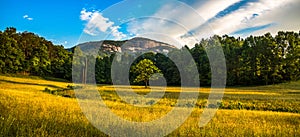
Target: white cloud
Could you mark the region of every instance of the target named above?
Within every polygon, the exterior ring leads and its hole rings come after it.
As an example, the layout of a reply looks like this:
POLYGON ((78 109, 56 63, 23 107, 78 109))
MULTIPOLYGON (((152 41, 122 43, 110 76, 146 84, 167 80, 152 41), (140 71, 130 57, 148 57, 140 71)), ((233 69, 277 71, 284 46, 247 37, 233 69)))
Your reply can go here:
POLYGON ((83 8, 81 12, 79 13, 81 13, 80 18, 82 20, 87 21, 91 19, 93 12, 87 12, 86 9, 83 8))
POLYGON ((251 3, 226 16, 216 20, 210 23, 216 34, 222 35, 225 34, 229 34, 233 32, 244 28, 258 26, 267 24, 274 23, 274 20, 270 20, 263 18, 264 15, 268 13, 275 14, 272 12, 279 10, 281 10, 280 7, 284 6, 289 2, 287 1, 281 1, 265 0, 263 1, 262 1, 251 3), (253 18, 253 14, 258 14, 258 16, 253 18))
POLYGON ((23 18, 25 18, 25 19, 29 17, 28 15, 24 15, 23 18))
POLYGON ((119 40, 123 38, 128 37, 126 35, 119 31, 117 30, 121 28, 118 26, 111 26, 110 28, 112 32, 112 34, 115 38, 119 40))
POLYGON ((254 19, 252 23, 254 24, 258 24, 261 22, 273 21, 277 24, 265 30, 262 30, 254 32, 253 35, 261 35, 267 33, 265 32, 270 32, 271 34, 275 34, 279 31, 299 31, 300 21, 299 15, 300 11, 300 1, 298 0, 294 0, 296 1, 290 1, 287 3, 279 6, 278 8, 271 11, 267 12, 261 16, 259 16, 255 21, 254 19))
MULTIPOLYGON (((136 35, 141 35, 145 36, 148 32, 149 36, 148 37, 154 38, 157 40, 162 40, 162 38, 157 35, 151 35, 152 33, 161 34, 165 34, 172 38, 175 43, 181 43, 176 47, 180 47, 184 45, 195 45, 193 44, 200 40, 196 38, 208 37, 213 35, 213 31, 207 26, 202 28, 201 30, 197 30, 197 34, 191 36, 190 31, 195 29, 206 22, 210 18, 216 15, 220 11, 224 9, 230 5, 238 1, 238 0, 225 1, 227 2, 221 1, 199 1, 197 5, 194 6, 194 8, 186 5, 182 5, 181 3, 170 3, 164 6, 153 15, 150 18, 142 20, 142 19, 134 21, 130 23, 127 31, 136 35), (188 34, 190 36, 184 36, 188 34)), ((169 38, 164 41, 165 42, 172 43, 169 38)))
MULTIPOLYGON (((276 33, 281 30, 288 30, 299 31, 300 21, 299 15, 300 11, 300 0, 294 0, 277 1, 271 0, 259 0, 255 2, 246 2, 246 5, 241 6, 235 3, 240 3, 240 0, 228 0, 224 1, 198 1, 198 3, 194 4, 192 8, 186 5, 181 5, 175 2, 173 3, 169 3, 163 6, 154 14, 147 18, 136 18, 128 22, 127 32, 129 36, 142 36, 169 43, 172 43, 179 47, 186 44, 192 46, 200 40, 194 38, 206 38, 215 34, 221 35, 226 34, 231 34, 236 31, 258 26, 262 26, 268 24, 277 24, 264 29, 253 32, 250 33, 253 35, 261 35, 267 32, 276 33), (224 15, 216 17, 217 14, 223 11, 233 5, 237 6, 239 8, 228 12, 224 11, 224 15)), ((101 33, 109 34, 116 39, 121 39, 127 37, 121 30, 120 26, 116 26, 115 23, 98 11, 87 11, 85 8, 80 13, 80 19, 87 22, 84 33, 95 36, 101 33)), ((122 21, 119 17, 118 21, 122 21)), ((241 36, 242 34, 236 35, 241 36)))
POLYGON ((102 16, 102 14, 98 12, 94 12, 96 13, 93 13, 93 15, 91 19, 88 23, 87 25, 87 29, 93 29, 97 28, 98 29, 102 32, 106 32, 108 28, 112 27, 114 23, 114 22, 109 21, 109 19, 102 16))
POLYGON ((102 13, 101 13, 98 11, 87 11, 86 9, 82 9, 80 16, 80 18, 82 21, 86 21, 88 22, 84 30, 85 33, 90 35, 95 36, 99 34, 100 33, 111 33, 112 37, 113 35, 115 39, 121 39, 126 37, 126 35, 119 31, 120 27, 118 26, 114 26, 114 22, 110 21, 110 19, 108 18, 103 17, 102 13))
POLYGON ((28 16, 29 15, 24 15, 23 18, 29 20, 30 21, 34 19, 28 16))
POLYGON ((198 25, 193 23, 196 21, 190 22, 184 19, 187 15, 195 18, 199 17, 197 13, 193 12, 185 14, 181 11, 188 11, 192 10, 191 8, 184 5, 179 6, 175 4, 171 3, 162 7, 160 10, 150 17, 144 18, 138 18, 129 22, 127 29, 128 32, 137 36, 147 37, 153 39, 161 41, 168 43, 174 43, 172 44, 178 47, 181 47, 186 44, 180 40, 179 41, 180 35, 197 26, 198 25))
MULTIPOLYGON (((298 13, 300 12, 300 1, 294 0, 277 1, 269 0, 262 0, 255 2, 250 2, 229 14, 219 18, 214 18, 210 21, 208 25, 210 25, 216 34, 221 35, 227 34, 231 34, 236 31, 244 29, 258 26, 262 26, 268 24, 275 24, 277 25, 272 25, 268 28, 263 29, 258 31, 252 32, 251 35, 261 35, 267 32, 275 33, 281 30, 289 30, 298 31, 300 25, 299 21, 300 21, 298 13)), ((211 6, 204 6, 203 11, 211 11, 211 6)), ((240 36, 245 37, 251 34, 239 34, 235 36, 240 36)), ((199 32, 202 28, 194 30, 195 32, 199 32)), ((221 8, 214 8, 217 9, 223 9, 221 8)), ((219 12, 214 12, 217 13, 219 12)))
POLYGON ((206 1, 206 3, 199 3, 197 8, 196 6, 195 8, 196 10, 201 16, 204 20, 209 20, 209 19, 214 17, 215 15, 221 11, 222 11, 231 5, 235 3, 241 1, 239 0, 221 0, 217 1, 206 1))
POLYGON ((177 39, 180 35, 181 34, 186 32, 187 30, 182 25, 163 18, 149 17, 150 18, 143 19, 139 19, 131 21, 128 25, 127 30, 127 31, 135 36, 141 37, 145 37, 156 40, 161 41, 172 44, 178 47, 182 47, 185 43, 183 43, 177 39))
POLYGON ((139 20, 130 22, 127 31, 135 35, 144 35, 148 33, 157 40, 163 39, 156 35, 152 35, 150 34, 157 33, 165 34, 169 37, 178 41, 181 45, 186 44, 193 45, 197 40, 191 35, 191 33, 198 38, 206 38, 214 34, 222 35, 227 34, 231 34, 239 30, 269 24, 276 24, 262 30, 260 30, 250 33, 253 35, 261 35, 267 32, 275 33, 281 30, 288 30, 299 31, 300 21, 299 15, 300 11, 300 0, 294 0, 277 1, 271 0, 260 0, 256 2, 248 2, 244 5, 233 11, 227 12, 226 15, 216 18, 215 16, 220 12, 240 1, 241 0, 229 0, 227 1, 199 1, 198 4, 193 5, 194 10, 183 5, 169 4, 164 6, 153 15, 154 18, 139 20))

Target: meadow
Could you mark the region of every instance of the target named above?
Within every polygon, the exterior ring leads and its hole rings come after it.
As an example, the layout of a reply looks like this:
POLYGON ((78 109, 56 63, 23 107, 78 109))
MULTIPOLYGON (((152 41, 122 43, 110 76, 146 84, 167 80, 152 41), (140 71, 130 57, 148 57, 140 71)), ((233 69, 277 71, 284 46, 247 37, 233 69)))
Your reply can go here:
MULTIPOLYGON (((186 120, 184 124, 167 136, 296 136, 300 136, 300 81, 293 82, 275 85, 250 87, 232 87, 226 88, 223 100, 218 101, 220 108, 217 113, 209 123, 204 127, 198 127, 199 117, 207 105, 207 98, 211 88, 203 88, 197 89, 200 93, 194 109, 190 117, 186 120)), ((67 136, 107 136, 91 124, 87 119, 81 110, 73 91, 74 87, 71 83, 51 80, 47 80, 37 77, 22 77, 0 76, 0 136, 67 136)), ((153 120, 165 115, 175 104, 180 92, 180 87, 167 87, 164 96, 155 104, 150 107, 144 108, 138 108, 126 103, 118 97, 113 86, 107 85, 98 85, 98 89, 107 106, 116 114, 121 117, 130 121, 140 122, 153 120)), ((129 88, 133 88, 138 94, 145 94, 149 93, 151 89, 145 89, 141 86, 122 87, 125 93, 129 88)), ((187 105, 182 107, 183 111, 188 106, 189 100, 187 100, 187 105)), ((152 102, 153 98, 145 101, 152 102)), ((127 125, 118 125, 122 127, 127 125)))

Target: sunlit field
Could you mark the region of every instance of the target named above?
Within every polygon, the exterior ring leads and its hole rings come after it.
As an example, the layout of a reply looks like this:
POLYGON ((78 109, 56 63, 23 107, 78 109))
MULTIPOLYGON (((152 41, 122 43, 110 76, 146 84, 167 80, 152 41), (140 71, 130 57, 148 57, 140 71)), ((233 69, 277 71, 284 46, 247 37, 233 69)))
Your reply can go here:
MULTIPOLYGON (((204 127, 198 127, 198 123, 202 112, 207 105, 207 98, 210 92, 210 88, 203 88, 197 89, 200 93, 193 112, 186 122, 176 130, 172 132, 169 136, 281 136, 300 136, 300 81, 288 83, 268 86, 248 87, 233 87, 226 88, 223 100, 218 101, 220 108, 212 120, 204 127)), ((23 78, 4 76, 0 76, 0 136, 85 136, 107 136, 92 125, 86 118, 82 112, 72 89, 72 83, 45 80, 37 77, 29 77, 23 78)), ((107 85, 98 85, 98 89, 107 106, 117 115, 125 119, 138 122, 154 120, 168 113, 175 104, 180 92, 180 87, 167 87, 164 96, 155 104, 151 104, 155 98, 144 101, 150 105, 148 108, 141 108, 135 107, 125 102, 118 97, 113 86, 107 85)), ((127 92, 131 87, 137 94, 148 94, 152 89, 146 89, 142 86, 122 86, 122 91, 127 92)), ((188 107, 192 100, 186 100, 186 105, 179 106, 184 110, 188 107)), ((159 92, 164 87, 155 87, 152 92, 159 92)), ((127 125, 118 125, 122 127, 127 125)), ((133 99, 133 105, 135 100, 133 99)))

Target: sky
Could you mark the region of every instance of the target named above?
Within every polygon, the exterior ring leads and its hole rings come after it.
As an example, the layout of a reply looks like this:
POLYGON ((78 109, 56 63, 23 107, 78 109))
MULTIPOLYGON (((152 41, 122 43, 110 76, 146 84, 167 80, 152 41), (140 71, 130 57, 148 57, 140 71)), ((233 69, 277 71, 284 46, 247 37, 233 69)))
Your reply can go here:
POLYGON ((225 0, 210 1, 202 0, 161 0, 157 1, 151 0, 128 0, 124 1, 112 0, 32 0, 0 0, 0 30, 2 31, 9 27, 15 27, 18 32, 26 31, 35 33, 58 45, 62 45, 67 48, 72 47, 79 43, 90 41, 96 41, 105 39, 118 40, 129 39, 135 37, 145 37, 172 44, 177 46, 186 45, 190 46, 197 42, 202 38, 206 38, 215 34, 220 35, 226 34, 237 37, 246 37, 250 35, 262 35, 268 32, 274 35, 279 31, 294 31, 298 32, 300 29, 300 0, 225 0))

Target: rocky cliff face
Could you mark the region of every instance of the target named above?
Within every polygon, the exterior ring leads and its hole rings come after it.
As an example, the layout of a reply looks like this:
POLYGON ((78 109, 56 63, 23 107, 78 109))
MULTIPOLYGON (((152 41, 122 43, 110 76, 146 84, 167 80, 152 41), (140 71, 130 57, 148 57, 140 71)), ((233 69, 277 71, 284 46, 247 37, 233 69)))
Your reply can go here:
POLYGON ((109 44, 103 44, 101 48, 99 49, 105 52, 112 52, 110 53, 117 52, 122 52, 122 51, 121 47, 115 46, 117 45, 109 44))
POLYGON ((123 44, 122 48, 121 46, 122 51, 127 52, 146 52, 150 51, 155 52, 160 52, 167 53, 171 50, 177 47, 170 45, 166 43, 155 41, 150 39, 137 37, 138 38, 134 38, 130 40, 129 40, 123 44))
POLYGON ((123 52, 133 53, 146 52, 154 52, 167 53, 173 49, 177 48, 176 47, 168 44, 166 43, 160 42, 153 40, 145 38, 138 37, 129 40, 121 41, 110 41, 112 40, 99 41, 83 43, 76 46, 74 47, 80 47, 83 52, 89 54, 94 55, 98 54, 98 49, 102 52, 108 53, 123 52))

